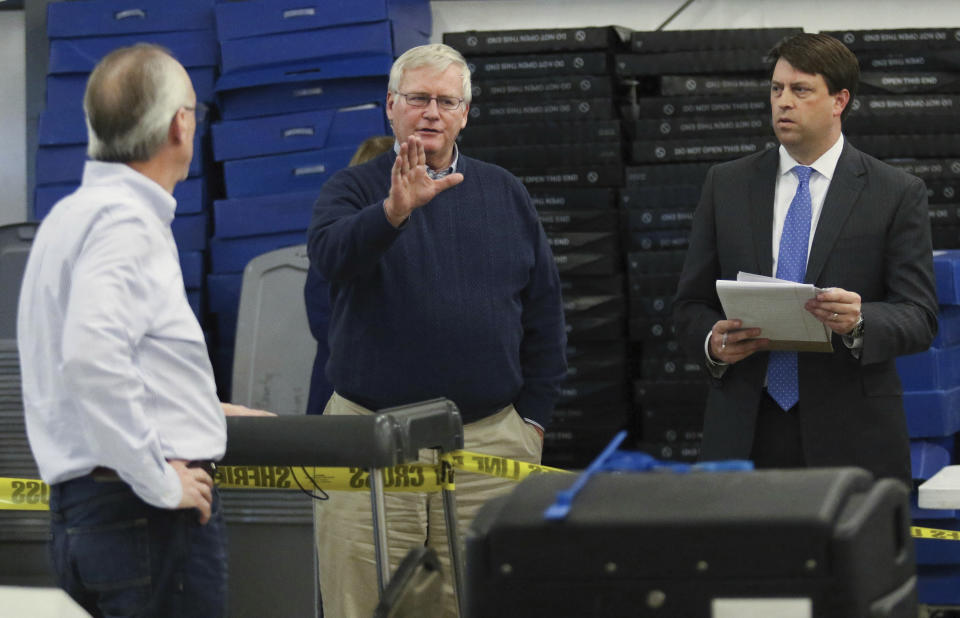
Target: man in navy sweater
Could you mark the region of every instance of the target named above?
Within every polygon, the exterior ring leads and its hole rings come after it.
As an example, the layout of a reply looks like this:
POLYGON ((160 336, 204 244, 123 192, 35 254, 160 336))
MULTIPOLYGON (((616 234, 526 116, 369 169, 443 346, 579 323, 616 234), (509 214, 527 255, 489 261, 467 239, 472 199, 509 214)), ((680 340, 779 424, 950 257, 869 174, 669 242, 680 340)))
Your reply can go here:
MULTIPOLYGON (((471 92, 469 71, 462 56, 448 46, 437 44, 413 48, 396 60, 391 72, 385 108, 397 141, 394 150, 363 165, 340 171, 323 187, 307 234, 311 266, 331 285, 330 357, 325 371, 335 390, 324 414, 369 414, 378 409, 440 397, 454 400, 464 418, 466 449, 532 462, 540 461, 543 433, 566 372, 565 331, 558 275, 549 245, 526 191, 517 179, 499 167, 463 156, 454 141, 466 124, 471 92)), ((371 615, 378 599, 368 495, 333 493, 329 501, 318 505, 316 527, 324 614, 341 618, 371 615)), ((444 563, 446 615, 455 616, 440 495, 397 493, 386 496, 391 571, 414 545, 433 546, 444 563)), ((480 506, 492 497, 510 491, 511 483, 464 473, 457 477, 458 517, 464 530, 480 506)))

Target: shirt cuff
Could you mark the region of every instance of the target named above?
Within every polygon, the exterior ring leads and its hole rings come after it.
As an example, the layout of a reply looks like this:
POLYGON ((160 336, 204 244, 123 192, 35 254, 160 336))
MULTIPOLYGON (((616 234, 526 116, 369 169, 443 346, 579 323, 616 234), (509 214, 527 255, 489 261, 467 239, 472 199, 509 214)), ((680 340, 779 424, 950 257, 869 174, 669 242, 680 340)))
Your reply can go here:
POLYGON ((709 344, 712 333, 712 328, 707 334, 704 343, 704 350, 706 362, 706 367, 709 373, 715 378, 721 378, 729 364, 721 361, 717 361, 712 358, 709 351, 709 344))
POLYGON ((852 356, 859 360, 861 356, 863 344, 863 336, 854 338, 842 335, 841 338, 845 346, 849 349, 852 356))
POLYGON ((536 427, 542 432, 544 431, 544 427, 539 423, 535 421, 525 417, 522 417, 522 420, 527 423, 536 427))

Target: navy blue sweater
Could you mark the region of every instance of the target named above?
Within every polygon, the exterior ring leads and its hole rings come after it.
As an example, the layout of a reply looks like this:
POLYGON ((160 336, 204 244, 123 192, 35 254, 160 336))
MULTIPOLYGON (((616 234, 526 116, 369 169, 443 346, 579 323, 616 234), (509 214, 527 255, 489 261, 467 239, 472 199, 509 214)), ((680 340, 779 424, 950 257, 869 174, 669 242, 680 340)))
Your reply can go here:
POLYGON ((327 376, 339 394, 372 410, 444 396, 457 404, 465 422, 478 421, 512 402, 522 416, 547 426, 566 370, 564 351, 566 338, 558 275, 547 240, 523 185, 502 168, 460 155, 457 168, 465 180, 413 212, 401 230, 390 225, 383 210, 395 154, 391 151, 361 166, 341 170, 325 184, 316 203, 307 236, 311 264, 330 284, 331 314, 327 376))

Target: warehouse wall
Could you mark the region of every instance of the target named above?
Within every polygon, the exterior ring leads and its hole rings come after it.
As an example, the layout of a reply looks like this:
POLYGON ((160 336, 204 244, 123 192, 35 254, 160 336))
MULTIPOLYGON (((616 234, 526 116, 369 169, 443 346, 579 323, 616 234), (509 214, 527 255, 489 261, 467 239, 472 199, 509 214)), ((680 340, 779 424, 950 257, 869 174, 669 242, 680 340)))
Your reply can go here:
MULTIPOLYGON (((0 224, 25 220, 35 145, 35 123, 43 104, 42 89, 46 50, 41 23, 48 0, 31 0, 24 11, 0 11, 0 82, 4 87, 0 89, 0 187, 0 224)), ((666 29, 686 29, 800 26, 807 30, 926 27, 960 24, 960 3, 955 0, 920 0, 908 3, 901 0, 852 0, 843 4, 832 0, 810 0, 792 3, 802 10, 789 10, 785 0, 697 0, 671 22, 666 29)), ((577 26, 615 24, 637 29, 656 29, 683 4, 682 0, 475 0, 433 0, 434 29, 433 40, 440 41, 444 31, 577 26)))
POLYGON ((25 62, 24 12, 20 11, 0 11, 0 89, 0 108, 3 120, 0 124, 0 218, 0 225, 22 221, 26 218, 26 172, 25 155, 26 149, 25 62))
MULTIPOLYGON (((666 29, 697 29, 775 27, 802 27, 807 31, 850 29, 928 27, 960 24, 960 4, 954 0, 852 0, 841 3, 831 0, 801 0, 790 3, 785 0, 696 0, 668 25, 666 29)), ((434 40, 439 41, 443 31, 482 30, 517 28, 595 26, 615 24, 639 30, 654 30, 684 3, 679 0, 494 0, 434 0, 432 4, 434 19, 434 40)))

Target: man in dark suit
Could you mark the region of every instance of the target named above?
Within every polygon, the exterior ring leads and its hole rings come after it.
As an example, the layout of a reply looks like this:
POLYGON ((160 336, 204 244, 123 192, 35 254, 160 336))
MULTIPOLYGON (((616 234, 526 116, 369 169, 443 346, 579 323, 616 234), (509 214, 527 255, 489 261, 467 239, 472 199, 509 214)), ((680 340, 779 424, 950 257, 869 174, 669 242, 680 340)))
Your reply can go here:
POLYGON ((927 350, 938 327, 926 193, 923 182, 856 150, 843 136, 840 128, 854 95, 859 76, 857 58, 840 42, 830 36, 803 33, 784 40, 772 52, 771 102, 773 127, 781 147, 713 167, 708 173, 696 213, 674 309, 676 328, 688 353, 704 359, 713 379, 706 407, 702 459, 749 458, 759 467, 862 466, 880 477, 894 477, 910 484, 909 442, 895 357, 927 350), (833 353, 768 352, 770 342, 758 328, 744 328, 736 316, 724 316, 715 288, 716 279, 735 279, 739 270, 803 282, 825 288, 805 308, 833 331, 833 353))

